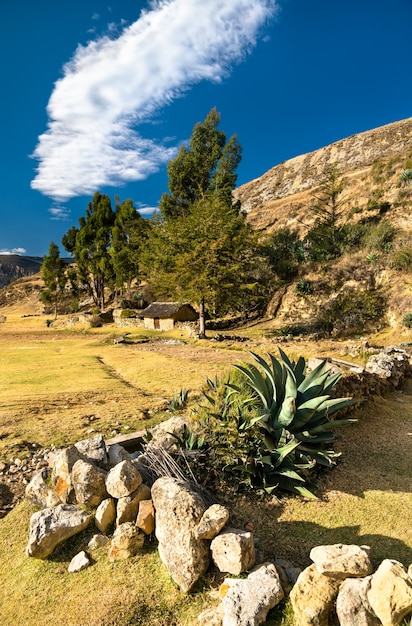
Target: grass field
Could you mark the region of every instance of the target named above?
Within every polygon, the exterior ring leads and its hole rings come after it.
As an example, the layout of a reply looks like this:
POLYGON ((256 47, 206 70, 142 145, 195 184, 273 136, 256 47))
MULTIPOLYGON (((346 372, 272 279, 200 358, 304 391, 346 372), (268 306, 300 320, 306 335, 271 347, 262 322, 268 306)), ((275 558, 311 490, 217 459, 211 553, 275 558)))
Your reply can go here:
MULTIPOLYGON (((252 340, 247 343, 192 341, 176 332, 160 336, 136 329, 127 336, 128 343, 115 345, 113 339, 121 333, 113 327, 92 330, 84 328, 74 330, 47 328, 42 317, 20 318, 16 315, 0 326, 0 458, 8 459, 22 442, 35 442, 44 446, 69 444, 99 431, 106 436, 143 428, 168 417, 165 408, 175 393, 188 388, 194 404, 206 377, 224 374, 233 363, 248 359, 247 349, 276 352, 276 347, 254 331, 252 340)), ((412 381, 408 379, 401 390, 375 399, 356 411, 357 423, 342 430, 338 448, 342 455, 339 465, 319 478, 319 500, 311 501, 286 497, 280 500, 239 497, 236 501, 228 497, 232 523, 241 527, 249 521, 255 525, 260 548, 267 559, 285 558, 302 567, 308 564, 310 549, 315 545, 340 542, 370 545, 375 564, 386 558, 398 559, 407 566, 412 562, 412 510, 410 454, 412 430, 412 381)), ((7 626, 45 626, 49 624, 71 626, 180 626, 194 624, 201 609, 215 603, 219 578, 213 574, 188 595, 178 591, 160 561, 153 541, 143 554, 125 562, 108 562, 105 547, 93 553, 94 566, 76 575, 67 574, 67 568, 72 556, 86 545, 90 530, 68 541, 44 561, 26 558, 24 551, 27 541, 29 516, 35 510, 24 501, 0 522, 0 560, 8 565, 0 570, 1 623, 7 626)), ((282 346, 289 354, 316 354, 339 349, 339 344, 315 345, 299 343, 282 346)), ((293 623, 288 606, 283 605, 270 613, 269 626, 289 626, 293 623)))

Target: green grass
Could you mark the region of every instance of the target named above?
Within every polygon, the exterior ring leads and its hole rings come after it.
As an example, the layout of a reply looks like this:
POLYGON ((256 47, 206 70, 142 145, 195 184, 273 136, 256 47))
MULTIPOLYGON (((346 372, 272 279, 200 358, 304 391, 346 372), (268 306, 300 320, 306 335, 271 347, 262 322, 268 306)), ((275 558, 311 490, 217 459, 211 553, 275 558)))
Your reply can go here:
MULTIPOLYGON (((149 337, 147 331, 130 332, 128 344, 113 345, 113 329, 99 329, 78 333, 64 330, 42 329, 37 321, 25 321, 8 330, 5 323, 0 336, 0 367, 7 375, 0 390, 0 457, 9 454, 12 444, 21 441, 69 443, 87 436, 91 428, 105 434, 114 429, 141 428, 169 416, 163 409, 181 388, 190 390, 194 399, 205 379, 225 372, 230 364, 246 358, 246 352, 236 352, 206 341, 168 344, 158 339, 153 343, 140 343, 149 337)), ((279 501, 226 494, 231 512, 231 524, 242 528, 248 521, 254 524, 265 559, 285 558, 302 567, 308 565, 310 549, 315 545, 340 542, 370 545, 375 564, 386 558, 398 559, 407 566, 412 560, 412 539, 408 522, 412 517, 412 498, 410 492, 410 440, 412 429, 412 383, 410 379, 404 386, 404 394, 396 392, 367 404, 357 411, 358 422, 340 432, 338 447, 342 454, 339 466, 319 476, 319 499, 315 502, 287 496, 279 501)), ((27 558, 24 551, 27 542, 30 514, 35 510, 23 502, 0 522, 0 561, 7 564, 0 572, 1 623, 6 625, 45 626, 49 624, 71 626, 173 626, 193 625, 202 608, 218 603, 214 593, 219 581, 209 577, 188 595, 178 590, 160 561, 154 542, 148 545, 143 554, 127 561, 110 563, 104 548, 93 552, 93 566, 77 574, 68 574, 67 568, 72 556, 85 547, 94 530, 90 529, 68 541, 44 561, 27 558)), ((268 626, 293 626, 290 605, 286 602, 272 611, 267 622, 268 626)), ((299 344, 286 351, 293 356, 300 349, 304 354, 321 352, 326 346, 299 344)), ((276 348, 265 343, 259 350, 276 348)))

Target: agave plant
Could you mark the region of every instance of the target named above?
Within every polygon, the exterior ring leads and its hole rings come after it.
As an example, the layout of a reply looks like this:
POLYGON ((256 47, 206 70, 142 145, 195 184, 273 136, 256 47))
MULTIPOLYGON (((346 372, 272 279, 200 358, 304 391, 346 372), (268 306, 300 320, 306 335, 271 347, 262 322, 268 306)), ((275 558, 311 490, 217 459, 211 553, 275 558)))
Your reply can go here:
MULTIPOLYGON (((242 374, 250 393, 249 398, 243 401, 243 420, 240 427, 245 430, 253 430, 251 449, 245 462, 237 466, 237 470, 247 474, 253 486, 261 487, 269 492, 279 489, 295 492, 308 497, 314 497, 305 484, 304 472, 316 464, 331 466, 339 455, 329 446, 336 438, 334 428, 357 421, 353 419, 330 419, 339 411, 352 405, 356 400, 348 398, 331 398, 331 391, 342 374, 332 374, 327 369, 325 360, 307 375, 305 358, 301 357, 296 361, 291 361, 280 348, 280 361, 271 354, 268 362, 257 354, 251 353, 257 365, 253 364, 235 366, 242 374)), ((241 384, 228 383, 229 396, 233 397, 244 392, 241 384)))

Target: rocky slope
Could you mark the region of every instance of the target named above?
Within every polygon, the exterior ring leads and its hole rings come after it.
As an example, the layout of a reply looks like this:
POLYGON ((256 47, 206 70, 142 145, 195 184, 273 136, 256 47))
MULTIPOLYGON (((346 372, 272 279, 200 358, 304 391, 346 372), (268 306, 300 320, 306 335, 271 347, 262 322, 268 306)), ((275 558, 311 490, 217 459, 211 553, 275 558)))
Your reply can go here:
POLYGON ((345 179, 344 195, 347 201, 348 212, 366 208, 369 200, 389 201, 392 205, 390 219, 394 221, 398 227, 412 229, 412 186, 408 189, 400 183, 399 174, 406 169, 412 169, 412 117, 341 140, 311 153, 301 155, 277 165, 260 177, 238 188, 235 193, 236 198, 241 200, 243 209, 248 213, 248 218, 253 227, 270 231, 287 226, 298 230, 302 235, 310 227, 312 219, 307 210, 313 203, 313 196, 321 181, 327 166, 336 163, 345 179))

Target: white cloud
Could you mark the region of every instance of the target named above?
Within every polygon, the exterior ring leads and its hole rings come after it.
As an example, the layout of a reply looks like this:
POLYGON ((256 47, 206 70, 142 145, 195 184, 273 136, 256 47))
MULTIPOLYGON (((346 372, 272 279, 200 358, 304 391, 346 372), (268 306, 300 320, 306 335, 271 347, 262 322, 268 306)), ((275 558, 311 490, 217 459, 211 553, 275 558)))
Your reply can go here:
POLYGON ((147 216, 151 216, 156 212, 158 212, 158 206, 150 206, 140 203, 136 203, 136 207, 138 211, 141 215, 147 216))
POLYGON ((65 221, 69 218, 70 214, 70 211, 66 206, 62 205, 57 205, 57 204, 48 209, 51 216, 51 220, 60 221, 65 221))
POLYGON ((228 75, 232 63, 240 61, 256 42, 260 28, 276 11, 276 0, 163 0, 151 0, 151 10, 142 11, 139 19, 124 30, 117 40, 106 36, 79 47, 64 68, 64 76, 56 82, 48 106, 49 123, 47 131, 40 136, 33 155, 40 162, 31 187, 61 203, 75 196, 88 195, 107 185, 116 186, 145 179, 176 154, 176 148, 150 138, 144 138, 137 130, 140 123, 149 121, 164 106, 183 94, 192 85, 203 80, 218 82, 228 75))
POLYGON ((0 249, 0 254, 3 255, 23 255, 26 253, 26 249, 21 247, 16 247, 18 248, 6 249, 0 249))

